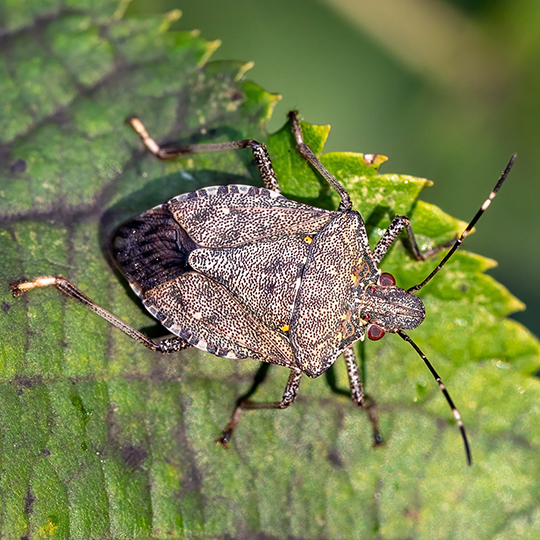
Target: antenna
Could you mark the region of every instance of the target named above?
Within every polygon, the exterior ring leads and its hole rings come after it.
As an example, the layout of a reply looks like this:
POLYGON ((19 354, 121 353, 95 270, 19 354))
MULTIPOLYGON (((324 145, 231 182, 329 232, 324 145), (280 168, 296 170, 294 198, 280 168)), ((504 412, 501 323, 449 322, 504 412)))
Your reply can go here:
POLYGON ((425 355, 409 336, 401 330, 396 331, 400 337, 409 343, 413 347, 423 360, 434 377, 452 410, 453 415, 456 420, 458 426, 464 443, 466 456, 468 465, 472 466, 472 460, 470 448, 464 426, 459 412, 455 406, 447 390, 440 377, 425 355))
POLYGON ((471 231, 477 222, 490 205, 492 200, 494 199, 509 173, 512 168, 517 157, 515 153, 511 158, 495 187, 492 191, 489 196, 484 202, 474 217, 443 259, 424 281, 408 289, 407 292, 414 293, 426 285, 442 268, 460 246, 471 231))

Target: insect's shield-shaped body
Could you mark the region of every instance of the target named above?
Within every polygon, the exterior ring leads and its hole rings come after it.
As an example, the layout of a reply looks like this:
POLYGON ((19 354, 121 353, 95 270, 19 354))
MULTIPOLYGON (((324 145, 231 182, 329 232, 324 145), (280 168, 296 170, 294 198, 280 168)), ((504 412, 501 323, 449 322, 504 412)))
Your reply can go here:
POLYGON ((332 212, 297 203, 269 190, 250 186, 232 185, 203 189, 179 196, 127 222, 118 229, 112 241, 113 254, 118 265, 149 311, 169 330, 194 346, 220 356, 257 359, 300 369, 311 377, 317 377, 326 371, 344 351, 356 341, 364 339, 369 325, 375 324, 390 332, 400 328, 413 328, 422 321, 424 313, 421 301, 399 288, 379 285, 380 272, 372 260, 364 224, 360 215, 356 211, 332 212))

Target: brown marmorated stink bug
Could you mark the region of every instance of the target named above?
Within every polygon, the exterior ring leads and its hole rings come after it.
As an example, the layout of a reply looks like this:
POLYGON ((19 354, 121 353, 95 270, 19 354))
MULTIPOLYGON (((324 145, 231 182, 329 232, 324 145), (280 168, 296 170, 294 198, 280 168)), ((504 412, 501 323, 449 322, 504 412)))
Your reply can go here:
MULTIPOLYGON (((195 153, 251 148, 265 188, 242 185, 209 187, 175 197, 121 225, 112 236, 111 249, 116 263, 148 310, 174 337, 155 342, 94 303, 63 277, 44 277, 12 285, 16 297, 33 288, 54 285, 63 293, 78 301, 151 350, 168 354, 193 346, 218 356, 237 359, 250 358, 286 367, 291 370, 282 400, 278 402, 240 401, 219 441, 227 445, 244 409, 285 409, 295 401, 303 372, 311 378, 321 376, 342 353, 346 363, 352 399, 358 407, 366 406, 373 426, 376 444, 381 443, 376 416, 364 393, 352 345, 360 339, 378 340, 387 332, 396 333, 416 350, 432 373, 451 408, 464 442, 467 460, 471 465, 471 453, 462 420, 439 376, 424 354, 405 332, 419 326, 425 318, 425 307, 415 293, 434 277, 461 244, 498 192, 516 159, 514 155, 498 182, 471 222, 458 239, 425 253, 419 250, 408 217, 396 216, 374 249, 370 250, 365 226, 360 214, 353 210, 349 195, 304 142, 295 111, 289 114, 298 151, 328 182, 339 194, 341 201, 336 211, 323 210, 290 200, 281 195, 277 179, 264 145, 252 140, 161 148, 148 134, 137 117, 128 120, 149 150, 161 160, 195 153), (403 228, 406 232, 414 259, 423 260, 444 248, 450 247, 448 253, 423 282, 407 290, 397 287, 393 276, 376 268, 403 228)), ((368 161, 376 156, 365 155, 368 161)))

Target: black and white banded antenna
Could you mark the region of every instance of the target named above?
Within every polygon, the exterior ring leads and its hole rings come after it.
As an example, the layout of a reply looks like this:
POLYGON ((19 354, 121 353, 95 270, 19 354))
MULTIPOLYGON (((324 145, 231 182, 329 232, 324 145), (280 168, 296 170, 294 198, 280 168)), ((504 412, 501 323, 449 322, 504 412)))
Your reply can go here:
MULTIPOLYGON (((454 254, 472 230, 477 222, 490 205, 497 194, 512 168, 518 154, 514 154, 503 172, 496 185, 461 235, 456 240, 446 255, 430 274, 420 283, 408 289, 407 292, 411 293, 415 293, 421 289, 435 276, 454 254)), ((463 440, 468 466, 472 465, 472 460, 470 448, 463 422, 460 415, 440 377, 425 355, 412 339, 402 330, 397 330, 398 335, 412 346, 422 359, 432 374, 445 397, 451 409, 461 434, 463 440)))

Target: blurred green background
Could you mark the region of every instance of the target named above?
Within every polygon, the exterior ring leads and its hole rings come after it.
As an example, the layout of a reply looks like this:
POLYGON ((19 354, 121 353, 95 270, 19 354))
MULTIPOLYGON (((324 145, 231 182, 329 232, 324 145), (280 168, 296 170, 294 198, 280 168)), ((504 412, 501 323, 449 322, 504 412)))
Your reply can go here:
POLYGON ((127 11, 128 15, 181 10, 184 14, 172 27, 178 30, 201 29, 201 37, 223 41, 212 59, 252 60, 256 64, 247 76, 268 91, 283 94, 268 128, 273 132, 281 126, 289 109, 297 108, 308 122, 333 125, 326 151, 379 152, 391 158, 381 172, 395 172, 429 178, 436 183, 421 195, 458 218, 469 220, 489 193, 513 152, 520 154, 511 176, 465 248, 496 259, 500 266, 489 272, 527 304, 527 310, 514 316, 540 336, 540 282, 536 279, 540 253, 540 125, 540 3, 536 0, 271 0, 133 0, 127 11))

